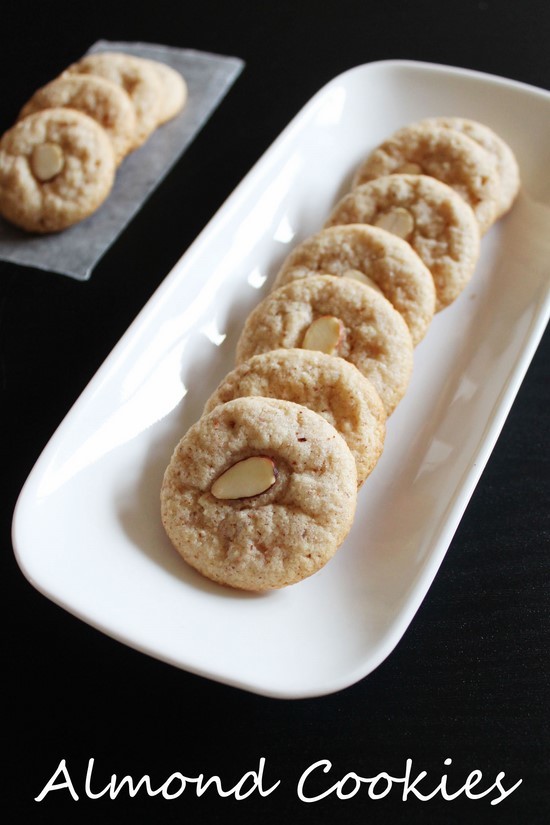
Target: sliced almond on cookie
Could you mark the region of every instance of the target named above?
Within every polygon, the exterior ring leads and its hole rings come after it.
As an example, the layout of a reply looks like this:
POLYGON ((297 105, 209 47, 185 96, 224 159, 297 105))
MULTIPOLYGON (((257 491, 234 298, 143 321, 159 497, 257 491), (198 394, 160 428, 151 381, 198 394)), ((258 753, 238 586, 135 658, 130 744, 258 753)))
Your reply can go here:
POLYGON ((413 231, 415 226, 415 222, 411 213, 406 209, 402 207, 396 207, 380 215, 375 222, 376 226, 402 238, 407 239, 413 231))
POLYGON ((402 166, 398 168, 397 173, 400 174, 422 174, 422 168, 419 164, 412 162, 405 162, 402 166))
POLYGON ((34 175, 39 181, 44 182, 52 179, 62 171, 64 164, 64 155, 60 147, 57 144, 47 143, 36 145, 31 156, 31 167, 34 175))
POLYGON ((348 269, 343 273, 343 277, 360 282, 376 290, 381 294, 383 294, 379 286, 367 275, 359 270, 353 269, 348 269))
POLYGON ((253 456, 236 463, 219 476, 213 484, 210 492, 215 498, 225 500, 233 500, 252 497, 267 491, 275 483, 277 476, 277 471, 273 460, 266 456, 253 456))
POLYGON ((302 345, 302 349, 314 350, 323 352, 327 354, 334 354, 343 336, 343 325, 341 320, 337 317, 325 315, 318 318, 309 326, 305 334, 302 345))

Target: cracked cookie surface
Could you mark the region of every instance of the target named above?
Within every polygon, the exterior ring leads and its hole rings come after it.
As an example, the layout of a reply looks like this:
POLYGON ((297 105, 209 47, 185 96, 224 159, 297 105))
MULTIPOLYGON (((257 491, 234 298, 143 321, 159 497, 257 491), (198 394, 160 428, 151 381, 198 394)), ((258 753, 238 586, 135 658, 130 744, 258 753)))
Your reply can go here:
POLYGON ((291 251, 283 263, 275 279, 273 289, 300 278, 309 276, 312 272, 351 277, 365 276, 373 282, 405 319, 415 345, 424 337, 435 312, 435 288, 431 273, 411 246, 404 240, 386 230, 364 224, 350 224, 329 227, 305 240, 291 251))
POLYGON ((158 117, 158 125, 161 125, 175 117, 183 108, 186 103, 188 95, 187 83, 181 74, 170 66, 159 61, 150 60, 149 63, 159 78, 162 88, 162 92, 158 117))
POLYGON ((496 221, 499 190, 499 179, 497 163, 495 157, 472 139, 455 129, 415 123, 400 129, 373 151, 358 168, 353 180, 353 186, 357 186, 382 176, 392 174, 421 174, 434 177, 452 187, 473 209, 482 234, 496 221))
POLYGON ((399 216, 406 212, 410 218, 404 238, 412 247, 432 274, 436 292, 436 310, 440 311, 455 300, 470 280, 478 260, 480 244, 479 229, 471 208, 452 188, 429 176, 396 174, 378 178, 359 186, 343 197, 333 210, 327 222, 327 226, 358 223, 376 224, 385 221, 399 210, 399 216))
POLYGON ((419 123, 431 126, 441 126, 461 132, 472 139, 495 157, 497 164, 499 182, 498 189, 496 219, 501 218, 511 207, 520 189, 520 176, 518 163, 510 146, 497 134, 490 127, 470 119, 459 117, 435 117, 425 119, 419 123))
POLYGON ((162 82, 157 72, 148 60, 127 54, 115 52, 104 52, 87 55, 69 67, 64 74, 85 74, 96 75, 119 85, 129 96, 134 107, 136 122, 134 137, 134 149, 143 144, 156 128, 159 123, 163 93, 162 82))
POLYGON ((204 415, 188 430, 175 449, 165 473, 161 493, 162 523, 173 545, 187 562, 205 576, 219 583, 246 590, 261 591, 279 588, 296 583, 318 571, 332 558, 351 527, 356 505, 356 479, 355 460, 341 435, 320 415, 300 405, 282 400, 249 397, 230 400, 204 415), (213 483, 236 463, 255 456, 270 458, 276 469, 276 482, 266 491, 254 496, 233 500, 219 500, 212 492, 213 483))
POLYGON ((370 381, 362 375, 356 367, 343 359, 320 352, 300 349, 280 349, 254 356, 230 372, 207 401, 204 412, 209 412, 216 406, 238 397, 259 396, 282 399, 303 405, 323 416, 344 438, 356 461, 358 487, 362 484, 375 466, 382 452, 385 438, 386 416, 381 400, 370 381))
POLYGON ((134 142, 136 125, 134 107, 127 93, 119 86, 103 78, 90 75, 68 74, 55 79, 37 91, 22 109, 19 115, 19 119, 38 111, 49 108, 67 107, 83 112, 92 118, 104 128, 112 141, 117 163, 121 161, 131 148, 134 142))
POLYGON ((308 330, 319 318, 336 318, 341 325, 341 336, 333 354, 350 361, 371 381, 378 393, 388 416, 393 411, 404 394, 412 372, 413 346, 408 328, 402 317, 386 298, 377 291, 354 280, 328 275, 315 275, 288 283, 269 294, 248 316, 237 345, 237 364, 241 363, 255 354, 281 348, 303 348, 308 330))
POLYGON ((42 233, 62 230, 92 214, 110 193, 114 180, 116 165, 112 144, 104 129, 94 120, 81 112, 64 108, 42 110, 26 117, 5 133, 0 141, 0 211, 7 220, 28 231, 42 233))

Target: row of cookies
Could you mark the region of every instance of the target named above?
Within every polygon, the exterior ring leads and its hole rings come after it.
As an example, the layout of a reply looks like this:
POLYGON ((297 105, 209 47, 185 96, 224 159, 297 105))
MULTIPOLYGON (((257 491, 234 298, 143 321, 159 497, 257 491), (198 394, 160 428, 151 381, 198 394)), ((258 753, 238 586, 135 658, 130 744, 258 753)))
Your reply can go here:
POLYGON ((247 318, 237 346, 237 366, 226 375, 206 403, 202 415, 177 444, 164 475, 161 491, 161 519, 169 539, 185 560, 209 579, 244 590, 265 591, 293 584, 318 571, 333 557, 353 525, 358 489, 375 467, 384 447, 387 416, 403 394, 412 368, 412 339, 403 318, 379 292, 352 279, 321 275, 305 278, 273 291, 247 318), (339 351, 327 346, 322 324, 329 318, 336 323, 339 351))
POLYGON ((276 274, 272 291, 249 316, 237 346, 237 363, 273 348, 309 347, 350 360, 373 383, 389 416, 403 397, 412 371, 413 349, 424 337, 434 314, 454 301, 471 278, 478 260, 481 233, 510 208, 519 188, 518 166, 510 149, 493 131, 480 124, 457 118, 434 118, 405 126, 369 154, 356 171, 351 190, 335 205, 322 230, 293 248, 276 274))
POLYGON ((70 66, 56 78, 35 92, 19 113, 16 124, 0 138, 0 213, 12 223, 29 232, 45 233, 63 230, 91 215, 110 194, 118 167, 125 157, 144 143, 156 128, 176 116, 184 107, 187 97, 186 82, 179 72, 161 62, 116 52, 89 54, 70 66))
POLYGON ((354 224, 365 224, 380 227, 407 241, 431 273, 435 288, 435 312, 440 311, 456 299, 471 279, 478 259, 481 239, 487 230, 510 209, 519 191, 520 183, 519 167, 511 148, 491 128, 470 119, 455 117, 432 117, 402 127, 368 155, 356 170, 350 191, 335 206, 326 223, 327 227, 354 224))
POLYGON ((472 277, 478 260, 482 234, 511 208, 520 187, 519 167, 511 149, 492 129, 468 119, 444 117, 426 119, 403 127, 376 148, 358 166, 349 192, 336 203, 322 229, 291 249, 275 277, 271 292, 249 316, 236 349, 239 364, 258 353, 281 347, 309 347, 350 360, 373 383, 389 416, 404 395, 412 370, 413 349, 424 338, 434 314, 453 303, 472 277))
POLYGON ((414 144, 398 135, 409 151, 396 153, 395 166, 364 183, 372 155, 359 168, 352 191, 337 204, 323 229, 291 250, 275 278, 272 290, 247 318, 237 345, 236 365, 208 400, 201 418, 180 441, 166 470, 161 493, 162 522, 174 546, 191 565, 213 580, 243 589, 264 590, 291 584, 320 569, 337 550, 351 526, 355 505, 355 493, 375 466, 384 446, 386 420, 404 395, 412 372, 414 347, 423 339, 433 315, 457 297, 476 266, 481 231, 474 204, 485 222, 490 211, 495 220, 498 207, 486 197, 484 208, 450 185, 455 178, 479 194, 475 178, 486 175, 482 160, 490 171, 494 193, 500 179, 493 163, 478 152, 472 137, 455 140, 449 125, 425 123, 406 128, 429 131, 432 151, 409 149, 414 144), (433 177, 434 140, 441 148, 438 162, 447 175, 446 182, 433 177), (468 174, 464 153, 473 144, 468 174), (458 142, 461 153, 450 154, 458 142))

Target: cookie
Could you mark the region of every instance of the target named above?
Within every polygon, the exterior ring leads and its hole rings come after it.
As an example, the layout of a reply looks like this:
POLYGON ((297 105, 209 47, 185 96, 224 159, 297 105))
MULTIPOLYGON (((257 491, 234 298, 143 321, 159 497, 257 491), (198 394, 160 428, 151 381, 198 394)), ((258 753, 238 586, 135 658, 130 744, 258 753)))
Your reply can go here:
POLYGON ((207 401, 204 412, 209 412, 216 406, 238 397, 259 396, 282 399, 303 405, 323 416, 344 438, 356 461, 358 485, 361 485, 374 468, 382 452, 385 438, 386 416, 381 400, 370 381, 362 375, 356 367, 343 359, 320 352, 300 349, 280 349, 254 356, 230 372, 207 401))
POLYGON ((351 277, 378 287, 383 294, 405 319, 415 345, 424 337, 435 312, 435 290, 433 278, 429 270, 407 242, 388 231, 364 224, 350 224, 327 228, 304 241, 293 249, 283 263, 275 279, 274 289, 296 279, 308 276, 312 272, 351 277))
POLYGON ((480 240, 479 228, 471 208, 452 188, 430 176, 396 174, 378 178, 357 187, 341 199, 328 218, 327 226, 362 223, 373 224, 395 233, 408 242, 432 274, 436 292, 436 310, 440 311, 456 299, 472 277, 479 256, 480 240))
POLYGON ((62 230, 92 214, 108 196, 113 184, 116 166, 112 144, 104 129, 94 120, 81 112, 66 108, 54 108, 40 111, 25 117, 4 134, 0 142, 0 212, 7 220, 28 231, 42 233, 62 230))
POLYGON ((511 207, 519 191, 520 185, 520 176, 518 163, 510 146, 488 126, 469 119, 458 117, 436 117, 424 119, 421 123, 431 126, 441 126, 462 132, 495 156, 497 164, 499 182, 496 219, 502 217, 511 207))
POLYGON ((315 275, 288 283, 269 294, 248 316, 237 345, 237 365, 257 354, 281 348, 300 348, 317 350, 344 358, 353 364, 372 382, 382 401, 387 415, 391 414, 406 390, 412 370, 412 340, 406 323, 386 298, 375 290, 354 280, 328 275, 315 275))
POLYGON ((57 78, 38 90, 21 110, 19 119, 38 111, 48 108, 69 107, 83 112, 98 122, 106 131, 112 142, 117 164, 122 160, 134 144, 136 125, 134 107, 127 93, 119 86, 103 78, 90 75, 68 74, 57 78))
POLYGON ((451 186, 472 207, 482 234, 489 228, 496 218, 499 187, 499 176, 495 157, 468 136, 456 130, 428 125, 412 124, 399 130, 372 152, 359 167, 353 179, 353 187, 389 174, 422 174, 431 176, 451 186))
POLYGON ((188 92, 187 85, 182 75, 170 66, 159 61, 149 60, 150 65, 156 73, 162 85, 162 95, 160 101, 160 106, 157 125, 161 125, 175 117, 184 107, 187 100, 188 92))
POLYGON ((332 558, 351 527, 356 505, 356 479, 355 460, 341 435, 320 415, 300 405, 282 400, 249 397, 235 399, 219 406, 200 418, 187 432, 176 447, 165 473, 161 491, 161 518, 168 537, 186 562, 213 581, 236 588, 254 591, 266 591, 294 584, 317 572, 332 558))
POLYGON ((98 76, 108 80, 121 87, 129 96, 134 107, 136 126, 134 137, 134 149, 143 144, 158 125, 163 94, 163 87, 158 73, 152 66, 150 61, 127 54, 115 52, 102 52, 85 56, 67 69, 65 74, 81 74, 98 76))

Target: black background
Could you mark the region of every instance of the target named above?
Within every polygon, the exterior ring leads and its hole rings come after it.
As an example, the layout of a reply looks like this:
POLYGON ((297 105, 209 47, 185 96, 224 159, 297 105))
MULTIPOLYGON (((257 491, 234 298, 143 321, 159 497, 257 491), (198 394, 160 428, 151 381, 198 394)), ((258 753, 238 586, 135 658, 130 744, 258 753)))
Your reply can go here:
POLYGON ((18 492, 49 437, 138 311, 240 179, 311 95, 335 75, 358 64, 386 58, 411 58, 481 70, 550 89, 550 5, 540 0, 519 3, 492 0, 359 2, 353 0, 262 3, 207 0, 137 4, 110 2, 19 3, 7 0, 0 25, 1 104, 0 131, 6 130, 29 95, 101 38, 155 42, 239 56, 247 62, 243 74, 187 152, 84 284, 59 275, 0 264, 3 516, 2 571, 4 621, 2 805, 14 823, 223 822, 236 815, 241 822, 336 823, 545 823, 550 821, 548 730, 548 531, 547 382, 548 336, 539 348, 499 440, 430 592, 395 652, 370 677, 339 693, 319 699, 288 701, 262 698, 204 680, 146 657, 94 631, 39 595, 19 572, 11 551, 10 523, 18 492), (309 806, 296 798, 296 781, 307 766, 323 757, 333 762, 332 781, 352 771, 369 777, 382 771, 401 776, 407 757, 437 783, 447 769, 450 788, 457 788, 474 768, 482 769, 489 785, 502 770, 506 787, 524 779, 518 790, 495 808, 485 799, 402 803, 397 789, 382 801, 370 801, 365 789, 348 802, 332 797, 309 806), (264 756, 267 786, 280 779, 282 785, 268 798, 256 794, 241 802, 208 793, 198 800, 190 790, 174 801, 146 797, 90 800, 83 794, 82 778, 90 757, 96 758, 98 786, 115 774, 150 775, 157 786, 173 772, 218 774, 231 786, 264 756), (75 803, 66 791, 51 792, 41 804, 33 801, 64 757, 81 798, 75 803))

